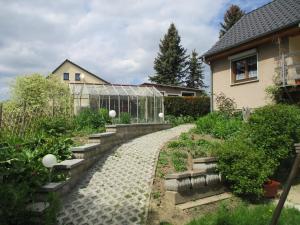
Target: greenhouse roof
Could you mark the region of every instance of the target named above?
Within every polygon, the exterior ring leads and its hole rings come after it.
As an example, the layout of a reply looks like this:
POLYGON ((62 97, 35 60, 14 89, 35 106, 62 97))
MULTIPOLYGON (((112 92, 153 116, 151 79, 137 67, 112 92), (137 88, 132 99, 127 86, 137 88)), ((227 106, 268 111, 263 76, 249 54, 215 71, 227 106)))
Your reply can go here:
POLYGON ((132 85, 124 85, 102 84, 83 84, 71 83, 69 84, 72 94, 77 95, 104 95, 111 96, 115 95, 120 96, 155 96, 162 97, 163 95, 154 87, 144 87, 132 85))

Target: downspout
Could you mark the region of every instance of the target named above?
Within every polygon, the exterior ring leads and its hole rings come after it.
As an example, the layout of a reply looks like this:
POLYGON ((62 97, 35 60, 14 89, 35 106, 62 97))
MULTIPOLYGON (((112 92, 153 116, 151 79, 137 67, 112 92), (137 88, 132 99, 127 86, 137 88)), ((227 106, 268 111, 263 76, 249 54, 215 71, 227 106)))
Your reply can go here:
POLYGON ((213 78, 212 67, 209 61, 210 73, 210 112, 213 112, 214 111, 213 104, 214 104, 213 97, 213 78))

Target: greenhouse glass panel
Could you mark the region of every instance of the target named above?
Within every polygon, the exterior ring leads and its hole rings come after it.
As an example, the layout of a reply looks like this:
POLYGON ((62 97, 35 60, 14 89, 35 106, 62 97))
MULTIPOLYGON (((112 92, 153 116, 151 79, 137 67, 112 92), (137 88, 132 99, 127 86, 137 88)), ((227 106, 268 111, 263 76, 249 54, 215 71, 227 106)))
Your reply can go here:
POLYGON ((163 105, 163 97, 161 93, 154 87, 143 87, 131 85, 125 85, 81 84, 70 84, 70 89, 74 97, 74 110, 77 114, 81 109, 85 107, 89 107, 94 110, 98 110, 102 108, 109 110, 115 110, 117 117, 120 117, 121 113, 129 113, 132 122, 137 123, 149 122, 147 123, 163 121, 159 118, 158 114, 162 112, 163 113, 164 106, 163 105))

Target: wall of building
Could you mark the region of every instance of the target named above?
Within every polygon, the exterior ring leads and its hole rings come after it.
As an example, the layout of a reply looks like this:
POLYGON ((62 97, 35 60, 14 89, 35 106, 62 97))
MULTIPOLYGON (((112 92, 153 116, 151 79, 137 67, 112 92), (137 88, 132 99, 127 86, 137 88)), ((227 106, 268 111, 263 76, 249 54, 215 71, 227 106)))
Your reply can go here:
POLYGON ((75 82, 82 83, 87 83, 102 84, 106 84, 104 81, 96 77, 84 70, 83 70, 76 66, 68 62, 66 62, 53 74, 57 76, 58 76, 61 80, 67 83, 77 83, 75 82), (81 79, 80 81, 75 81, 75 73, 80 73, 81 79), (63 79, 64 73, 69 73, 69 80, 67 81, 63 79))
MULTIPOLYGON (((275 69, 278 65, 276 60, 277 60, 279 55, 279 51, 278 44, 274 42, 262 45, 257 47, 258 65, 258 80, 253 82, 241 84, 231 84, 231 76, 230 61, 227 57, 216 61, 212 62, 213 82, 213 89, 214 97, 213 106, 215 110, 216 107, 215 95, 222 92, 227 96, 234 99, 237 104, 237 108, 240 109, 244 107, 256 108, 267 104, 271 102, 267 95, 265 91, 266 88, 274 84, 273 80, 275 75, 275 69)), ((281 44, 286 48, 286 40, 281 44)))

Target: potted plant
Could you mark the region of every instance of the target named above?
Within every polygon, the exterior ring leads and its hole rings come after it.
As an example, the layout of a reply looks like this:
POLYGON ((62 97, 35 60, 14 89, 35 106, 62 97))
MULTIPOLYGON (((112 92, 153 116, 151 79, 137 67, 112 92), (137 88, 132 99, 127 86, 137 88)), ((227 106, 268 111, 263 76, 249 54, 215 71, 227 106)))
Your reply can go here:
POLYGON ((277 197, 275 196, 277 195, 280 184, 280 182, 273 180, 269 180, 265 182, 263 186, 264 192, 264 197, 271 198, 277 197))

